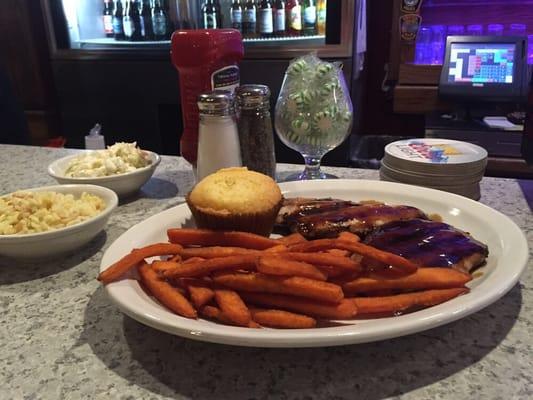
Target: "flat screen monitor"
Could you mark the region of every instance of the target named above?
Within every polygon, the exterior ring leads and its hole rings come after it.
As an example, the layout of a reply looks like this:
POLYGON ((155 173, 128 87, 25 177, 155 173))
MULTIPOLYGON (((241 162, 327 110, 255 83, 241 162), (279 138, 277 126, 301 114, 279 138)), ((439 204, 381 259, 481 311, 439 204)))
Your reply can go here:
POLYGON ((525 100, 527 93, 527 63, 526 52, 527 48, 525 38, 514 37, 449 36, 447 40, 445 59, 440 79, 439 90, 439 96, 459 101, 478 102, 519 102, 525 100))

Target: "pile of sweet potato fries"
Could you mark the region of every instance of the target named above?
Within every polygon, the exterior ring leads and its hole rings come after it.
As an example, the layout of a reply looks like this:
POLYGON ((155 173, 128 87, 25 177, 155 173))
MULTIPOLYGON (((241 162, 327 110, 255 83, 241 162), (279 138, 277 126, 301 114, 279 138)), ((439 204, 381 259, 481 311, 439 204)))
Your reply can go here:
POLYGON ((298 234, 272 239, 244 232, 225 232, 194 229, 168 229, 169 243, 158 243, 134 250, 101 273, 98 278, 104 285, 120 279, 131 269, 137 268, 139 279, 147 291, 161 303, 176 314, 190 318, 201 316, 227 324, 244 327, 313 328, 320 321, 388 316, 441 303, 467 292, 466 283, 472 279, 471 275, 448 268, 423 268, 404 258, 361 243, 358 236, 346 232, 333 239, 307 240, 298 234), (150 263, 145 260, 156 256, 161 256, 150 263))

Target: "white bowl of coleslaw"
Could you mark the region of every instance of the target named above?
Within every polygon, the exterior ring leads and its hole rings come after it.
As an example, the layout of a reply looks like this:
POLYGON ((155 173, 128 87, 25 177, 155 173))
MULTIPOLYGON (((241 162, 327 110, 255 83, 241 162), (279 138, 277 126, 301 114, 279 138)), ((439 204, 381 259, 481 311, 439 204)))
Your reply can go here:
POLYGON ((135 193, 149 180, 160 162, 160 156, 153 152, 136 148, 136 143, 118 143, 105 150, 84 151, 78 154, 64 157, 55 161, 48 166, 48 173, 61 184, 74 183, 92 184, 101 186, 111 189, 120 197, 126 197, 135 193), (117 151, 113 148, 118 148, 118 157, 117 151))
POLYGON ((111 214, 118 204, 118 196, 111 190, 100 186, 84 184, 58 185, 27 189, 0 196, 0 255, 21 260, 38 260, 54 258, 73 251, 85 245, 104 229, 111 214))

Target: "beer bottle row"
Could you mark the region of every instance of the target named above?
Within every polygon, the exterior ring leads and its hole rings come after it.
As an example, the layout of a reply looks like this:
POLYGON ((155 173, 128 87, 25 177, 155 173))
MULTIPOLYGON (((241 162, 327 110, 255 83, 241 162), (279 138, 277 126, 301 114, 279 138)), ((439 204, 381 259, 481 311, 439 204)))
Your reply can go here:
MULTIPOLYGON (((326 0, 232 0, 230 8, 231 27, 239 30, 245 38, 268 37, 319 35, 325 35, 326 17, 326 0)), ((219 0, 205 0, 202 9, 202 28, 224 28, 219 0)))
POLYGON ((117 40, 142 41, 145 40, 165 40, 169 39, 173 29, 168 10, 168 1, 162 0, 105 0, 103 14, 104 30, 107 37, 113 37, 117 40))

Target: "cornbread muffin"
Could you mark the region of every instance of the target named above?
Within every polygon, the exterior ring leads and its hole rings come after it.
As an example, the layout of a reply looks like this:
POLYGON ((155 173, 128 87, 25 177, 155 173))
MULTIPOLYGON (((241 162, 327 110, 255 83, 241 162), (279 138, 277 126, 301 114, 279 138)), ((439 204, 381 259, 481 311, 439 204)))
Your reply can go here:
POLYGON ((280 189, 273 179, 260 173, 248 170, 244 167, 222 169, 206 177, 198 183, 188 195, 186 199, 198 227, 219 230, 247 231, 267 236, 271 233, 275 220, 282 203, 282 197, 280 189))

